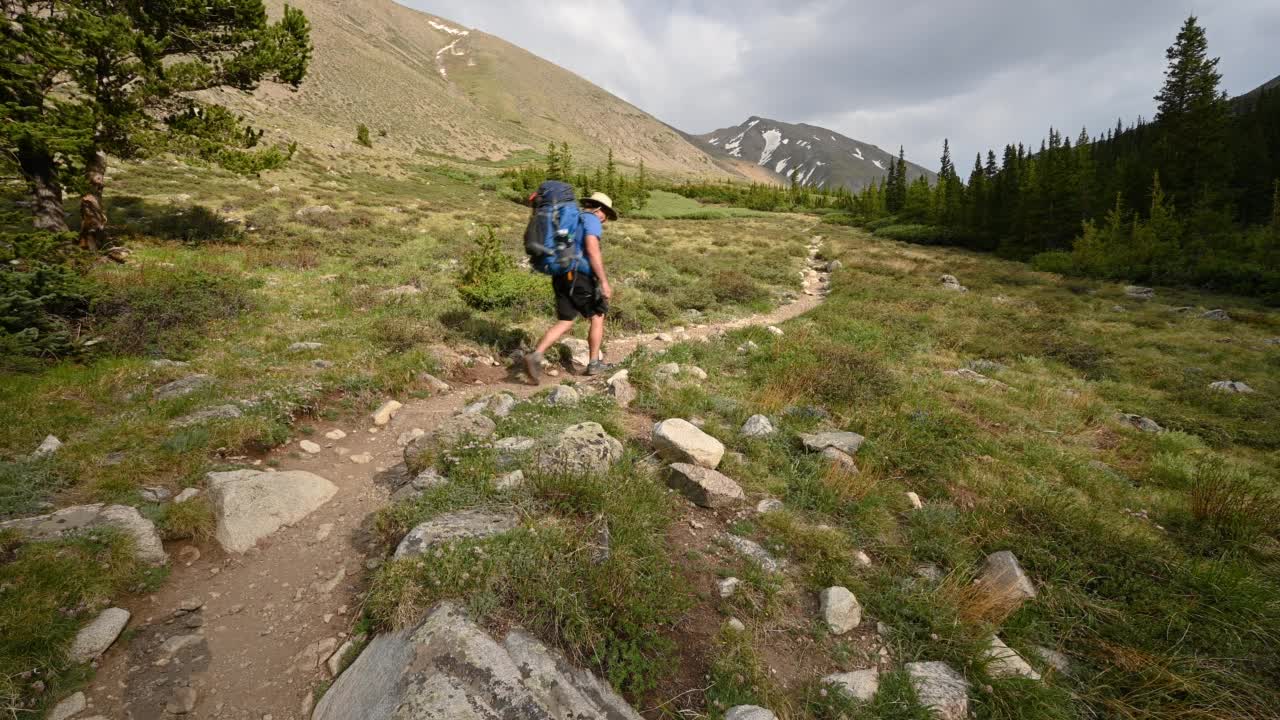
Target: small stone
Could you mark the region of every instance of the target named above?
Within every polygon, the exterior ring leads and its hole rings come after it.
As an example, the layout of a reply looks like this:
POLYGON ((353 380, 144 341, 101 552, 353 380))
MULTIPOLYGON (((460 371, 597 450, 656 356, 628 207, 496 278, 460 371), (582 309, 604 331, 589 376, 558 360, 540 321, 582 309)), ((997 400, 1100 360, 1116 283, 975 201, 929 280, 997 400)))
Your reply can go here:
POLYGON ((667 333, 657 333, 655 338, 658 342, 667 343, 672 343, 676 340, 671 334, 667 333))
POLYGON ((414 441, 426 435, 426 431, 420 428, 415 428, 400 434, 397 439, 397 444, 401 447, 405 447, 414 441))
POLYGON ((831 465, 842 470, 847 473, 855 475, 860 473, 859 469, 853 457, 847 453, 834 447, 827 447, 821 452, 821 456, 831 465))
POLYGON ((771 711, 761 707, 752 705, 741 705, 733 707, 726 711, 724 716, 724 720, 777 720, 777 716, 771 711))
POLYGON ((161 660, 167 660, 180 651, 188 647, 201 643, 203 639, 200 635, 192 634, 178 635, 169 638, 160 646, 159 653, 161 660))
POLYGON ((440 394, 449 392, 451 388, 448 384, 429 373, 424 372, 418 375, 418 380, 424 384, 435 393, 440 394))
POLYGON ((708 379, 708 375, 705 370, 697 366, 684 366, 681 370, 682 374, 688 375, 698 380, 704 381, 708 379))
POLYGON ((944 289, 959 292, 967 292, 967 288, 963 286, 957 278, 954 275, 946 274, 941 276, 940 281, 944 289))
POLYGON ((355 464, 364 465, 368 464, 373 461, 373 456, 368 452, 355 455, 351 455, 348 459, 355 464))
POLYGON ((170 498, 172 493, 166 488, 158 486, 145 486, 140 491, 140 496, 146 501, 154 503, 160 503, 170 498))
POLYGON ((854 553, 855 562, 862 567, 869 567, 873 564, 871 558, 863 551, 859 550, 854 553))
POLYGON ((182 397, 195 392, 212 383, 212 378, 205 374, 195 374, 163 385, 154 391, 154 398, 161 400, 167 400, 182 397))
POLYGON ((759 349, 759 345, 753 341, 749 340, 741 344, 737 349, 738 354, 748 354, 759 349))
POLYGON ((749 539, 727 533, 721 533, 718 537, 721 541, 727 544, 737 552, 757 563, 760 567, 768 572, 780 572, 784 564, 774 557, 759 544, 749 539))
POLYGON ((87 706, 87 699, 83 692, 77 692, 60 702, 51 710, 47 716, 47 720, 67 720, 84 711, 87 706))
POLYGON ((718 593, 721 598, 728 598, 734 595, 741 582, 737 577, 728 577, 718 581, 717 586, 718 593))
POLYGON ((752 416, 745 422, 740 431, 741 436, 752 438, 760 438, 769 436, 775 434, 776 430, 767 416, 757 414, 752 416))
POLYGON ((238 419, 244 415, 238 406, 227 404, 203 409, 180 417, 170 421, 169 426, 175 428, 183 428, 218 420, 238 419))
POLYGON ((174 499, 174 504, 180 504, 195 498, 201 494, 201 490, 197 488, 186 488, 179 493, 174 499))
POLYGON ((325 437, 330 440, 336 441, 341 440, 347 437, 347 434, 343 431, 339 429, 334 429, 326 433, 325 432, 325 437))
POLYGON ((814 434, 801 434, 800 438, 806 449, 812 452, 821 452, 828 447, 832 447, 854 456, 865 441, 864 437, 856 433, 850 432, 836 431, 834 432, 822 432, 814 434))
POLYGON ((57 452, 64 445, 55 435, 47 435, 46 437, 38 447, 32 454, 32 458, 41 458, 49 456, 57 452))
POLYGON ((388 400, 372 414, 371 418, 376 426, 384 426, 390 423, 391 421, 403 406, 403 404, 395 400, 388 400))
POLYGON ((931 714, 939 720, 968 720, 968 682, 958 673, 944 662, 914 662, 905 665, 921 705, 930 708, 931 714))
POLYGON ((1071 663, 1069 659, 1065 654, 1053 649, 1042 646, 1033 646, 1032 652, 1056 672, 1066 675, 1071 675, 1071 663))
POLYGON ((1023 570, 1012 552, 1007 550, 993 553, 987 557, 986 564, 978 582, 988 595, 1000 602, 1015 608, 1028 599, 1036 598, 1037 593, 1030 579, 1023 570))
POLYGON ((494 487, 499 490, 511 490, 519 487, 524 484, 525 480, 524 473, 520 470, 517 470, 500 476, 494 480, 494 487))
POLYGON ((495 417, 501 418, 508 417, 515 408, 518 403, 512 395, 505 393, 499 393, 491 398, 489 408, 495 417))
POLYGON ((1214 321, 1229 321, 1232 319, 1226 311, 1221 309, 1214 309, 1204 313, 1201 317, 1204 319, 1214 321))
POLYGON ((305 452, 309 454, 318 454, 322 452, 323 448, 315 442, 308 440, 303 440, 299 442, 299 447, 305 452))
POLYGON ((832 634, 842 635, 855 628, 861 623, 862 609, 856 598, 846 587, 830 587, 820 593, 821 614, 832 634))
POLYGON ((984 654, 988 662, 987 667, 988 673, 994 678, 1022 677, 1032 680, 1041 680, 1041 675, 1032 668, 1023 658, 1010 648, 998 636, 992 636, 990 640, 990 646, 984 654))
POLYGON ((774 498, 766 498, 759 501, 756 506, 757 513, 762 514, 784 510, 784 504, 781 500, 774 498))
POLYGON ((288 346, 287 350, 293 353, 297 353, 317 350, 325 346, 323 343, 315 342, 296 342, 288 346))
POLYGON ((635 400, 637 396, 637 392, 628 380, 624 377, 619 379, 611 379, 608 384, 608 393, 621 408, 628 408, 635 400))
POLYGON ((1118 417, 1123 422, 1143 432, 1152 433, 1161 433, 1165 429, 1153 420, 1149 418, 1134 414, 1121 413, 1118 417))
POLYGON ((867 702, 873 700, 878 690, 879 680, 877 669, 873 668, 851 672, 829 675, 823 678, 822 682, 836 687, 837 691, 848 697, 867 702))
POLYGON ((553 390, 548 397, 548 403, 554 406, 576 406, 580 401, 580 394, 576 389, 570 386, 560 385, 553 390))
POLYGON ((924 506, 918 494, 913 491, 907 491, 905 494, 910 505, 913 510, 921 510, 924 506))
POLYGON ((675 418, 662 421, 654 426, 652 433, 652 442, 659 455, 670 462, 695 464, 710 469, 716 469, 726 449, 720 441, 704 432, 686 420, 675 418))
POLYGON ((770 334, 776 337, 781 337, 784 335, 784 331, 780 328, 776 326, 770 325, 766 329, 770 334))
POLYGON ((1124 288, 1124 293, 1131 298, 1146 300, 1152 299, 1155 295, 1154 289, 1148 287, 1136 286, 1128 286, 1124 288))
POLYGON ((74 663, 88 662, 102 655, 118 638, 130 619, 130 613, 126 610, 118 608, 108 608, 100 613, 92 622, 81 629, 76 636, 68 652, 68 658, 74 663))
POLYGON ((727 621, 726 625, 733 630, 737 632, 742 632, 746 630, 745 626, 739 619, 735 618, 731 618, 727 621))
POLYGON ((1209 385, 1211 389, 1223 392, 1241 394, 1250 394, 1255 393, 1253 389, 1245 383, 1237 381, 1218 381, 1209 385))
POLYGON ((668 484, 678 490, 696 504, 702 507, 711 508, 729 507, 745 500, 745 494, 742 489, 735 481, 712 469, 685 463, 674 463, 669 468, 668 484))
POLYGON ((476 510, 463 510, 438 516, 415 527, 402 540, 393 555, 397 558, 421 555, 439 544, 459 539, 486 538, 512 530, 518 526, 520 520, 513 514, 499 514, 476 510))
POLYGON ((178 554, 179 561, 188 566, 199 560, 201 556, 200 550, 195 545, 187 545, 182 548, 178 554))

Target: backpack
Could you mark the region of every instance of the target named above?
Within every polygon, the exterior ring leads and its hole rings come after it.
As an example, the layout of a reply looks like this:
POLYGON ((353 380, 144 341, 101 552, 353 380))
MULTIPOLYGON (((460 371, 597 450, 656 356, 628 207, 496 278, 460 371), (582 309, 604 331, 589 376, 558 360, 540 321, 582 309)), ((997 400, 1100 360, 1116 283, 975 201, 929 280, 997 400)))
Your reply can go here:
POLYGON ((525 248, 532 268, 538 272, 552 276, 569 274, 580 269, 585 264, 581 242, 583 230, 581 215, 573 187, 565 183, 557 181, 545 181, 532 197, 533 213, 525 232, 525 248))

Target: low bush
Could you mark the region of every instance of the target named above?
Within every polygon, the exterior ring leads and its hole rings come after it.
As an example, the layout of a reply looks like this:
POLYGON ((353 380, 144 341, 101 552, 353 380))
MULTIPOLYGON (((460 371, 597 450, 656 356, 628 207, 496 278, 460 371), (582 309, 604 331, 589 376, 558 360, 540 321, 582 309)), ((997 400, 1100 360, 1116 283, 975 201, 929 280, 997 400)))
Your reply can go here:
POLYGON ((85 275, 89 258, 75 248, 73 234, 36 233, 0 235, 0 371, 28 371, 40 367, 43 361, 67 357, 77 353, 76 324, 86 315, 98 289, 85 275))
POLYGON ((768 292, 749 275, 739 270, 733 269, 725 269, 716 273, 711 279, 711 290, 717 301, 725 303, 747 304, 767 299, 768 292))
POLYGON ((496 237, 493 226, 487 226, 485 234, 477 239, 477 248, 464 259, 464 267, 457 284, 457 288, 467 306, 480 310, 490 310, 508 308, 531 309, 548 301, 547 279, 531 272, 520 269, 512 258, 502 251, 500 240, 496 237))
POLYGON ((99 332, 116 352, 130 354, 152 351, 171 353, 190 347, 201 338, 203 329, 212 322, 235 318, 251 310, 255 304, 250 293, 255 284, 238 275, 213 273, 191 268, 181 268, 156 273, 144 270, 132 271, 114 278, 94 304, 92 310, 99 332))

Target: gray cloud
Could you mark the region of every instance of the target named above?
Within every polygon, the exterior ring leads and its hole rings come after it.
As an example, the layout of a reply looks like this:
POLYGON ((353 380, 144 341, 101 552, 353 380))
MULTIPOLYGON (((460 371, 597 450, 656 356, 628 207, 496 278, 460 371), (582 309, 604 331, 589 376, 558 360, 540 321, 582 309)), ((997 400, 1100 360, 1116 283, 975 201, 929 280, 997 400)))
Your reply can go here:
POLYGON ((1152 117, 1164 66, 1164 53, 1189 11, 1197 13, 1208 32, 1211 53, 1221 56, 1225 91, 1239 95, 1280 73, 1280 58, 1272 40, 1280 35, 1280 4, 1270 0, 1193 0, 1188 4, 1148 0, 1080 0, 1072 5, 1050 0, 962 0, 948 4, 929 0, 899 0, 895 3, 798 0, 783 4, 756 0, 727 3, 689 0, 570 0, 566 2, 513 4, 478 0, 400 0, 409 5, 501 37, 568 68, 679 128, 696 133, 737 124, 753 113, 789 122, 811 122, 889 149, 905 144, 912 159, 935 168, 943 137, 949 137, 958 166, 967 170, 975 153, 1018 141, 1037 146, 1051 124, 1074 137, 1084 125, 1093 133, 1114 125, 1117 118, 1152 117))

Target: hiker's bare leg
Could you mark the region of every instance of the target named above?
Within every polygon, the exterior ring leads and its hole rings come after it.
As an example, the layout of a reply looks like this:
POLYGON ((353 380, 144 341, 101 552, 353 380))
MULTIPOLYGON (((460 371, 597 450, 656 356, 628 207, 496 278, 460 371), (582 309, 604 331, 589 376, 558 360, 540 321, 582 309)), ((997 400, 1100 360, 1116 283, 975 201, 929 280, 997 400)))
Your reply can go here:
POLYGON ((589 361, 593 361, 601 359, 600 349, 602 344, 604 329, 604 315, 594 315, 589 320, 589 332, 588 336, 589 350, 589 361))
POLYGON ((537 353, 544 353, 564 335, 572 329, 574 321, 570 320, 562 320, 557 322, 549 328, 535 348, 537 353))

